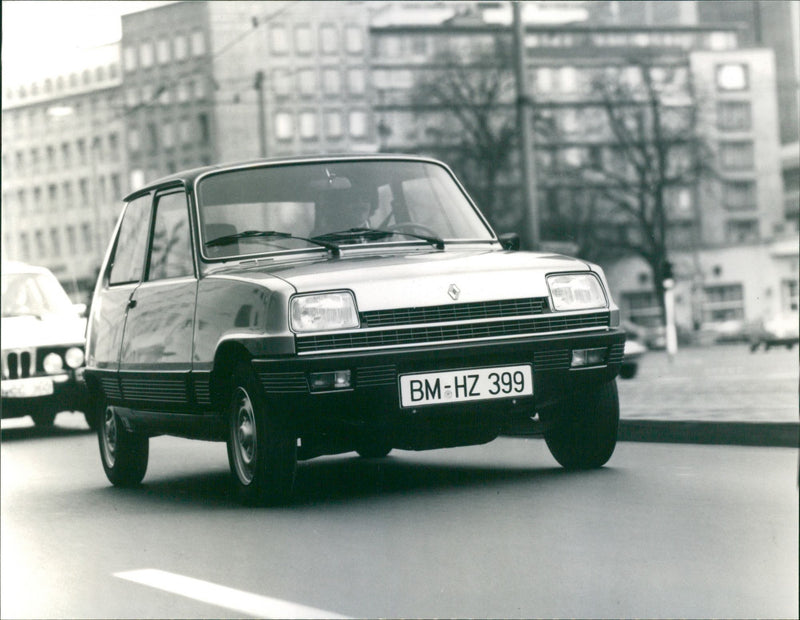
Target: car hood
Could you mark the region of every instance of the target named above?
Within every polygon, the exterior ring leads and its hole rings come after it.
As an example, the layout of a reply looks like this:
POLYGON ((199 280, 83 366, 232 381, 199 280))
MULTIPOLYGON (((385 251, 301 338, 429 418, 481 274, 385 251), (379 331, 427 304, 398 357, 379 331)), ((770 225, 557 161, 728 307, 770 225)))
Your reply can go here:
POLYGON ((549 273, 588 270, 588 263, 561 255, 545 253, 513 252, 481 249, 450 250, 446 251, 412 252, 402 254, 366 255, 346 255, 342 257, 257 267, 258 272, 264 271, 287 282, 299 293, 344 289, 354 291, 360 311, 388 308, 474 302, 488 300, 545 297, 549 294, 544 276, 549 273))
POLYGON ((23 316, 2 317, 0 327, 0 340, 3 350, 7 349, 33 347, 56 346, 76 344, 82 344, 85 338, 86 318, 71 314, 69 315, 23 316))

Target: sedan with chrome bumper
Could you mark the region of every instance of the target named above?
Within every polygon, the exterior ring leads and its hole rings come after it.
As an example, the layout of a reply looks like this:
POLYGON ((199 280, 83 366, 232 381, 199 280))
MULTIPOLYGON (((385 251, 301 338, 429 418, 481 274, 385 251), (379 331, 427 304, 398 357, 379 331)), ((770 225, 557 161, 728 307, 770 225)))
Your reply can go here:
POLYGON ((103 468, 113 485, 138 485, 146 473, 150 437, 165 434, 226 442, 233 482, 244 503, 270 503, 290 497, 297 460, 350 451, 372 458, 385 457, 392 449, 421 450, 485 443, 502 434, 543 435, 555 459, 566 468, 597 468, 608 462, 616 445, 619 410, 615 379, 623 359, 625 335, 601 268, 563 255, 514 251, 510 241, 497 236, 449 169, 435 160, 406 156, 352 156, 264 160, 190 170, 161 179, 128 196, 96 286, 87 336, 87 380, 99 420, 98 439, 103 468))
POLYGON ((86 308, 81 304, 73 304, 54 275, 46 268, 17 263, 4 263, 2 269, 2 326, 0 333, 2 344, 2 418, 9 418, 30 416, 37 426, 52 426, 57 414, 62 411, 83 411, 88 423, 94 428, 94 419, 88 409, 86 386, 83 381, 84 359, 84 344, 86 320, 82 315, 86 308))

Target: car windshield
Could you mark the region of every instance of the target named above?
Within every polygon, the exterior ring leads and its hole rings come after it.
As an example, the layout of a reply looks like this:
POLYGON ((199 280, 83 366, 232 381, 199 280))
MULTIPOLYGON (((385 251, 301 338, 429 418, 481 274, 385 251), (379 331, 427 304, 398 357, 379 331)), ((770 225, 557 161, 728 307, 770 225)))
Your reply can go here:
POLYGON ((396 160, 357 160, 256 167, 214 173, 200 180, 197 191, 204 256, 208 258, 223 258, 268 252, 293 251, 320 248, 338 252, 339 248, 359 244, 413 243, 443 249, 446 243, 492 241, 495 237, 453 178, 444 167, 429 162, 396 160))
POLYGON ((10 273, 2 275, 2 317, 23 316, 29 315, 36 316, 73 312, 73 304, 55 277, 46 273, 10 273))

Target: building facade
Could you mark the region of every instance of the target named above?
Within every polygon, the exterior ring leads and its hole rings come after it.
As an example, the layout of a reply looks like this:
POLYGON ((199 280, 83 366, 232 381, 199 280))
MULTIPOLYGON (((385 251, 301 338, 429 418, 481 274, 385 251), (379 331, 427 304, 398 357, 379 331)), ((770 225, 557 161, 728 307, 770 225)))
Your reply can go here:
POLYGON ((84 301, 93 286, 103 253, 120 211, 119 197, 127 190, 124 127, 120 102, 121 76, 118 45, 90 49, 76 59, 74 69, 70 72, 20 84, 4 84, 2 123, 2 258, 31 262, 49 267, 77 300, 84 301))
MULTIPOLYGON (((428 153, 452 164, 500 232, 519 230, 524 213, 517 148, 496 149, 484 160, 459 156, 464 124, 455 111, 425 102, 426 85, 436 84, 453 58, 471 67, 466 84, 482 93, 488 111, 481 121, 496 139, 514 130, 516 95, 510 53, 513 43, 510 6, 504 2, 174 2, 123 16, 121 43, 94 50, 65 74, 3 88, 2 257, 48 265, 67 286, 89 292, 125 192, 173 171, 217 162, 276 156, 377 150, 428 153)), ((756 5, 718 2, 526 2, 525 74, 536 127, 535 161, 538 211, 546 241, 576 248, 569 224, 601 199, 575 172, 617 162, 618 146, 594 87, 609 76, 633 88, 641 85, 641 64, 649 65, 669 112, 694 111, 715 172, 697 184, 676 184, 667 194, 669 256, 675 271, 679 325, 684 334, 706 329, 729 330, 755 319, 797 310, 797 221, 800 214, 800 158, 785 111, 787 65, 765 41, 797 44, 797 36, 756 36, 735 16, 756 5)), ((624 252, 610 251, 601 259, 626 316, 644 324, 658 323, 660 313, 648 264, 624 252)), ((620 245, 632 232, 609 208, 597 225, 617 230, 620 245)), ((759 12, 761 27, 779 28, 780 21, 759 12)), ((789 24, 797 22, 796 6, 786 16, 789 24)))

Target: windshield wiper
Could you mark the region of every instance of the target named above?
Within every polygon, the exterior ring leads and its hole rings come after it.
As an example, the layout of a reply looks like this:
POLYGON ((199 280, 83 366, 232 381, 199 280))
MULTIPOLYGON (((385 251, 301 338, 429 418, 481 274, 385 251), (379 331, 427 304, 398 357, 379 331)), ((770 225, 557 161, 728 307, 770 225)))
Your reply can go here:
POLYGON ((245 231, 221 236, 204 243, 205 247, 210 247, 221 246, 231 244, 241 239, 263 237, 267 238, 271 237, 302 240, 325 248, 331 251, 335 256, 339 256, 341 252, 340 248, 337 244, 314 238, 308 238, 291 234, 292 233, 271 230, 267 231, 252 230, 245 231))
POLYGON ((445 246, 444 240, 436 236, 424 235, 397 230, 389 230, 361 227, 357 227, 342 231, 332 232, 315 237, 312 239, 325 239, 329 238, 340 239, 345 239, 359 237, 365 237, 382 238, 397 235, 402 235, 426 241, 438 249, 443 250, 445 246))

